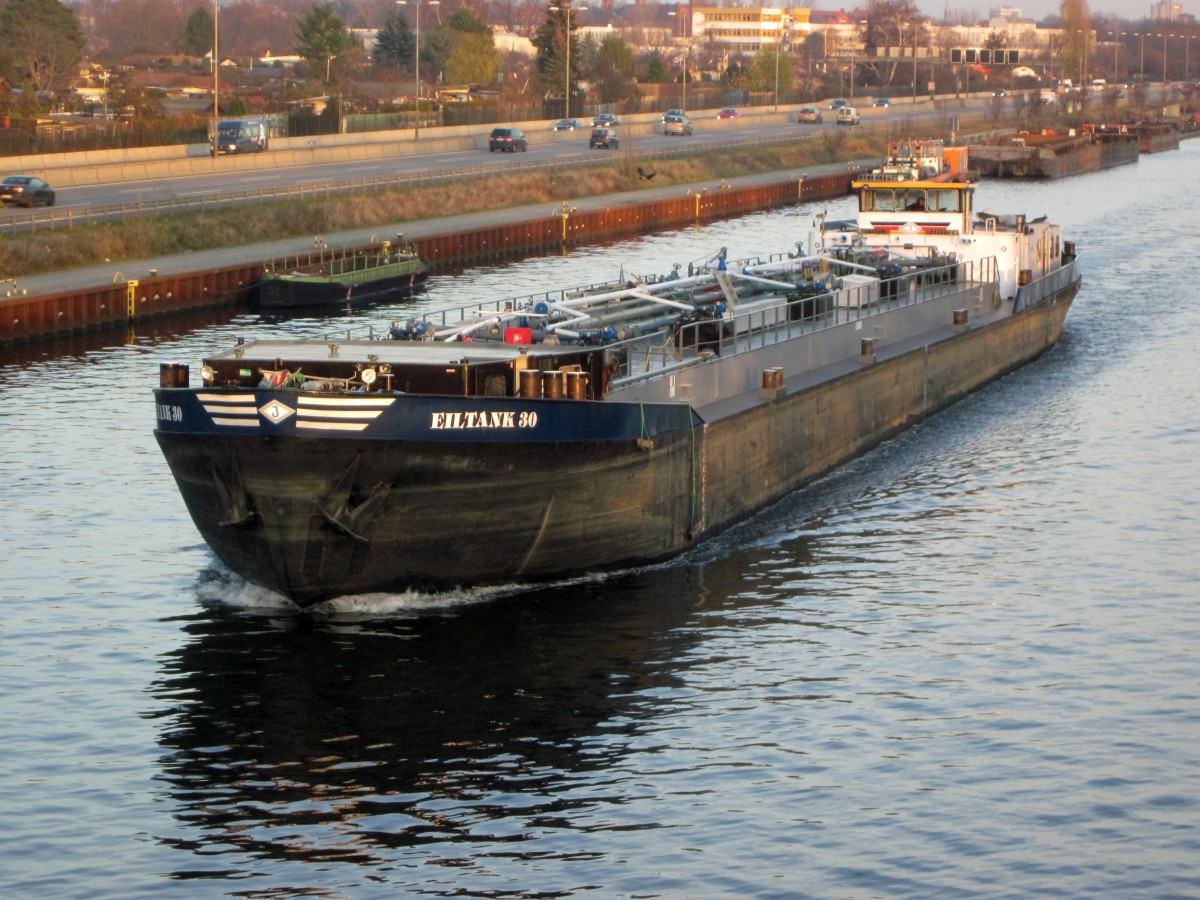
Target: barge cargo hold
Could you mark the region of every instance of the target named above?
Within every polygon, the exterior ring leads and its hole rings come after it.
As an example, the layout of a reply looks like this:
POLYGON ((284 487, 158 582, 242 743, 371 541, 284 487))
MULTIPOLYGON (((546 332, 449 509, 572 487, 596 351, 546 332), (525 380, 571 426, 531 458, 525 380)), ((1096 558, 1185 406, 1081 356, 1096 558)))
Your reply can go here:
POLYGON ((1137 135, 1128 131, 1100 129, 1084 126, 1084 131, 1074 134, 1048 133, 1024 133, 1002 138, 995 138, 970 147, 972 165, 984 176, 1002 178, 1060 178, 1137 162, 1139 155, 1139 140, 1137 135))
POLYGON ((157 439, 194 523, 219 558, 234 572, 306 606, 341 595, 533 581, 662 560, 683 551, 1054 346, 1081 280, 1074 248, 1044 217, 977 215, 969 181, 871 180, 859 183, 858 221, 813 220, 807 250, 734 262, 723 253, 684 269, 429 315, 392 326, 388 340, 252 340, 204 359, 200 386, 189 386, 189 367, 164 363, 156 393, 157 439))

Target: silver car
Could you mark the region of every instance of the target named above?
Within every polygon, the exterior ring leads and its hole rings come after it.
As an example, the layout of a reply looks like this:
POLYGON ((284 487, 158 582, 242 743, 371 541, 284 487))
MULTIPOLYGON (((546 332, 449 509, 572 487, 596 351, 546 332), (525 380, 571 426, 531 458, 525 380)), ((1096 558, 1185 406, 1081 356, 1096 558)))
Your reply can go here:
POLYGON ((689 136, 693 134, 693 128, 687 116, 683 114, 665 116, 663 122, 663 131, 664 135, 674 135, 689 136))

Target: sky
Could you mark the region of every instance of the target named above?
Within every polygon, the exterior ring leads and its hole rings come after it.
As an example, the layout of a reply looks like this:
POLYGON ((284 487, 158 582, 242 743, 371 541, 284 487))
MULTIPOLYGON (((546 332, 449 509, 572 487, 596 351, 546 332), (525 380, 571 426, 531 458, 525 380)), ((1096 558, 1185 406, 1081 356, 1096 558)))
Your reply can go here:
MULTIPOLYGON (((1059 0, 1009 0, 1003 3, 997 0, 990 3, 980 0, 917 0, 917 6, 925 14, 935 19, 941 19, 948 9, 953 13, 957 10, 979 18, 985 17, 989 10, 1005 5, 1021 9, 1025 17, 1038 20, 1050 15, 1057 15, 1060 5, 1059 0)), ((1091 0, 1089 6, 1093 15, 1106 15, 1135 20, 1148 18, 1153 0, 1091 0)), ((816 8, 828 9, 851 8, 855 3, 836 0, 815 0, 814 4, 816 8)), ((1184 13, 1200 17, 1200 0, 1178 0, 1184 13)))

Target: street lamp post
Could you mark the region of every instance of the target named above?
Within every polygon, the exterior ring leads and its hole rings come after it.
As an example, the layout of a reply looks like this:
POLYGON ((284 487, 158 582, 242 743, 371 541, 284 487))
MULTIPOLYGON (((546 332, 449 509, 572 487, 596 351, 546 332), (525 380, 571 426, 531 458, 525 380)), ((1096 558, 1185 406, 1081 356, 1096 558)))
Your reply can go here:
POLYGON ((785 37, 785 28, 790 30, 791 18, 785 15, 781 17, 779 36, 775 48, 775 76, 774 99, 774 112, 778 113, 779 83, 779 66, 781 53, 785 37))
POLYGON ((1090 81, 1088 69, 1088 56, 1090 41, 1090 36, 1091 32, 1090 27, 1084 30, 1083 74, 1082 76, 1083 88, 1085 91, 1090 90, 1090 81))
POLYGON ((916 103, 917 97, 917 69, 918 65, 917 52, 917 37, 916 26, 914 25, 911 50, 912 48, 913 90, 913 102, 916 103))
MULTIPOLYGON (((547 8, 551 11, 564 11, 566 28, 565 39, 565 57, 566 67, 564 105, 564 119, 570 120, 570 104, 571 71, 570 60, 571 30, 570 22, 571 16, 571 6, 564 2, 562 5, 552 5, 547 8)), ((587 10, 587 6, 579 6, 578 11, 582 12, 587 10)))
MULTIPOLYGON (((850 56, 850 88, 849 101, 852 106, 854 102, 855 78, 855 52, 852 45, 850 56)), ((865 20, 859 20, 858 25, 864 29, 869 23, 865 20)), ((861 35, 855 35, 855 40, 856 44, 861 35)))
MULTIPOLYGON (((421 109, 420 50, 420 10, 422 2, 432 6, 440 5, 440 0, 412 0, 415 7, 415 50, 414 54, 415 100, 414 141, 419 140, 419 129, 421 109)), ((410 0, 396 0, 397 5, 406 5, 410 0)))
POLYGON ((1163 38, 1163 83, 1166 84, 1168 80, 1167 73, 1167 43, 1168 35, 1164 33, 1162 36, 1163 38))

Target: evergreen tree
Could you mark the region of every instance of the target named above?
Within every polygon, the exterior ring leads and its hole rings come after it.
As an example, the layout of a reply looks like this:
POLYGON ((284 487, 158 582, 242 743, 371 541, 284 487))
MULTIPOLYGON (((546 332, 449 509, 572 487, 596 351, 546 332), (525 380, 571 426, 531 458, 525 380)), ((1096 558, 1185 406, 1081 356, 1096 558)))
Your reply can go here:
POLYGON ((460 35, 446 64, 445 76, 449 84, 493 83, 496 79, 496 75, 499 65, 499 54, 495 47, 493 37, 490 31, 486 34, 475 32, 460 35))
POLYGON ((181 44, 182 51, 189 56, 204 57, 212 51, 214 38, 214 19, 208 8, 204 6, 198 6, 189 16, 186 23, 181 44))
POLYGON ((444 26, 462 34, 479 34, 492 35, 492 28, 467 8, 462 8, 444 22, 444 26))
POLYGON ((350 46, 350 39, 344 22, 334 11, 331 5, 319 2, 299 24, 296 31, 296 53, 306 59, 328 81, 331 61, 350 46))
POLYGON ((397 69, 408 72, 414 67, 416 44, 414 34, 406 19, 398 10, 394 10, 388 17, 377 35, 374 53, 376 63, 387 68, 397 69))
POLYGON ((774 91, 776 71, 778 72, 779 89, 781 93, 791 90, 793 78, 792 62, 789 54, 783 53, 779 54, 777 70, 776 50, 775 46, 766 46, 759 50, 755 55, 747 74, 747 86, 753 91, 774 91))
POLYGON ((646 83, 666 83, 667 76, 664 64, 661 58, 656 54, 648 61, 645 79, 646 83))
POLYGON ((3 53, 0 69, 12 84, 28 84, 36 91, 45 91, 62 85, 81 60, 85 39, 77 15, 57 0, 8 0, 0 14, 0 47, 3 53))
POLYGON ((631 98, 637 95, 634 53, 627 43, 619 37, 609 36, 602 40, 594 55, 594 61, 591 67, 591 77, 600 100, 604 102, 612 102, 631 98))
MULTIPOLYGON (((578 69, 579 51, 578 43, 573 34, 567 35, 567 27, 570 3, 565 0, 560 0, 554 9, 549 9, 545 20, 538 28, 532 40, 537 52, 537 71, 547 94, 561 96, 568 83, 567 61, 569 57, 571 71, 569 75, 570 92, 574 95, 578 69)), ((570 16, 570 23, 572 33, 577 23, 577 16, 570 16)))

